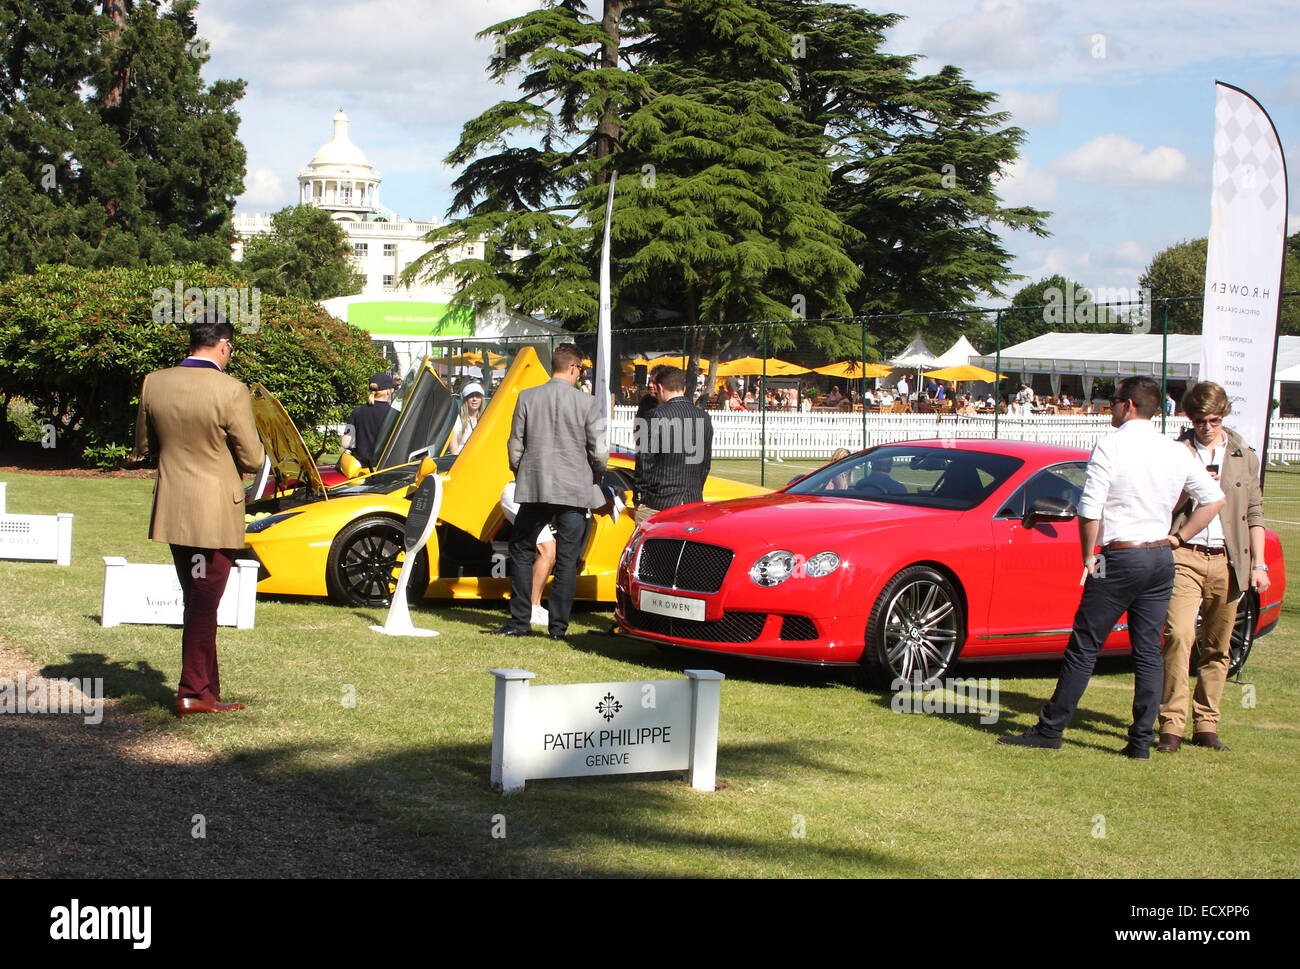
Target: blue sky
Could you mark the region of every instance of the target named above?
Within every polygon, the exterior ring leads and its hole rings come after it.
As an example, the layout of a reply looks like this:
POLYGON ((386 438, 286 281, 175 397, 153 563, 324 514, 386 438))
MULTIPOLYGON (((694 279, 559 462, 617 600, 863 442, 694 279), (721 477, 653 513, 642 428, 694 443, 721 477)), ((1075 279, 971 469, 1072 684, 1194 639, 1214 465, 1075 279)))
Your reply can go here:
MULTIPOLYGON (((1005 201, 1051 210, 1051 238, 1003 234, 1015 270, 1032 280, 1059 271, 1091 287, 1132 288, 1153 254, 1171 243, 1207 234, 1209 215, 1214 80, 1228 81, 1254 94, 1270 113, 1294 173, 1300 170, 1300 20, 1293 0, 1080 0, 1068 4, 1027 0, 896 0, 864 7, 908 18, 889 33, 888 50, 921 54, 920 71, 955 63, 980 88, 994 92, 1027 136, 1021 159, 1001 183, 1005 201)), ((351 117, 351 135, 383 175, 381 202, 408 218, 444 217, 455 173, 440 162, 457 141, 463 122, 512 91, 489 81, 483 71, 492 45, 473 38, 478 29, 536 6, 527 0, 203 0, 197 15, 201 33, 211 44, 206 78, 240 77, 248 81, 239 133, 248 150, 248 176, 238 212, 270 212, 296 200, 296 173, 331 135, 331 117, 341 105, 351 117)), ((1291 192, 1288 231, 1300 231, 1300 197, 1291 192)))

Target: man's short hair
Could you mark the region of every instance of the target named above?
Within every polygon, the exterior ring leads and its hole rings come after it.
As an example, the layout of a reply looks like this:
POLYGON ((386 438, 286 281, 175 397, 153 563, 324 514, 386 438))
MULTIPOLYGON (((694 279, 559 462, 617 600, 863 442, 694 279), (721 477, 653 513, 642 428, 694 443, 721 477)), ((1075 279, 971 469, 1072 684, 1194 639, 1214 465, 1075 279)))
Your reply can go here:
POLYGON ((209 309, 189 326, 189 352, 193 354, 196 350, 215 346, 223 339, 232 340, 235 330, 216 309, 209 309))
POLYGON ((563 372, 575 365, 581 365, 583 360, 582 351, 575 345, 571 343, 564 343, 559 345, 554 349, 551 360, 551 370, 553 374, 563 372))
POLYGON ((655 382, 666 391, 672 393, 685 393, 685 372, 679 367, 668 365, 662 365, 657 368, 658 374, 655 382))
POLYGON ((1227 416, 1231 410, 1231 404, 1224 389, 1215 382, 1205 381, 1193 385, 1185 394, 1182 400, 1183 411, 1192 419, 1209 415, 1227 416))
POLYGON ((1150 377, 1142 376, 1131 376, 1122 380, 1117 388, 1115 396, 1121 400, 1131 400, 1140 417, 1148 419, 1161 412, 1162 397, 1159 384, 1150 377))

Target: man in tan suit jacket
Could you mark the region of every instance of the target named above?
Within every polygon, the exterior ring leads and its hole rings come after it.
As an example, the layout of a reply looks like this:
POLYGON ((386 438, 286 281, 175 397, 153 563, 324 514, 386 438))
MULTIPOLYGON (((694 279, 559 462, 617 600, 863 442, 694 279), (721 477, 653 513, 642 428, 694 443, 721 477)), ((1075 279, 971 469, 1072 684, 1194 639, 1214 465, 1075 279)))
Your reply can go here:
POLYGON ((150 539, 169 543, 185 601, 181 675, 176 706, 178 716, 243 709, 241 704, 222 703, 216 652, 217 611, 235 558, 244 545, 244 487, 240 472, 256 472, 264 463, 264 451, 257 433, 248 389, 240 381, 222 373, 233 352, 234 328, 218 314, 210 311, 190 326, 190 356, 179 366, 150 373, 143 383, 136 427, 136 458, 142 460, 147 450, 158 457, 158 472, 150 528, 150 539))

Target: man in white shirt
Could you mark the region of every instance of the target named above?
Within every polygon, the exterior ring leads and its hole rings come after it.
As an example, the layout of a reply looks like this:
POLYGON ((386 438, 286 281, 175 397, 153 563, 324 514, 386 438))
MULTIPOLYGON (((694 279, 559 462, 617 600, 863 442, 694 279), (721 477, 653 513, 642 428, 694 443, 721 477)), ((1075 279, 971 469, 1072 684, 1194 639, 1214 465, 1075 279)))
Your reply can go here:
POLYGON ((1134 759, 1149 760, 1163 681, 1161 634, 1175 577, 1171 546, 1181 545, 1207 525, 1226 504, 1223 492, 1187 448, 1163 436, 1149 419, 1161 412, 1160 386, 1148 376, 1123 379, 1111 401, 1113 426, 1119 429, 1098 442, 1090 458, 1078 510, 1085 585, 1055 691, 1040 713, 1038 723, 1023 734, 1001 736, 998 742, 1020 746, 1060 749, 1063 735, 1088 684, 1097 656, 1121 615, 1127 611, 1134 666, 1133 721, 1122 753, 1134 759), (1170 533, 1171 514, 1185 491, 1198 505, 1176 533, 1170 533), (1093 554, 1099 539, 1103 555, 1093 554))
POLYGON ((910 389, 905 377, 898 381, 897 387, 897 391, 899 398, 905 401, 909 399, 910 389))

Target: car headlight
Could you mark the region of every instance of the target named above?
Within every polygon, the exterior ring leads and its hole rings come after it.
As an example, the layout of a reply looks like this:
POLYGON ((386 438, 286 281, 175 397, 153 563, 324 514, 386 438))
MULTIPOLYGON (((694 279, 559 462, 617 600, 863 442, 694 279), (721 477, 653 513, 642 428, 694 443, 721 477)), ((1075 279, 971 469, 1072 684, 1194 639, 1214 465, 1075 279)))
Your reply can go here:
POLYGON ((253 521, 246 524, 245 529, 246 534, 253 533, 259 533, 274 525, 293 517, 300 512, 289 512, 258 518, 253 521))
POLYGON ((805 575, 811 578, 818 578, 828 575, 838 568, 841 563, 839 556, 835 553, 830 551, 824 551, 814 555, 808 559, 804 566, 805 575))
POLYGON ((796 556, 791 552, 784 550, 777 550, 764 555, 754 563, 749 572, 750 578, 759 586, 772 587, 781 584, 793 575, 798 563, 796 556))

